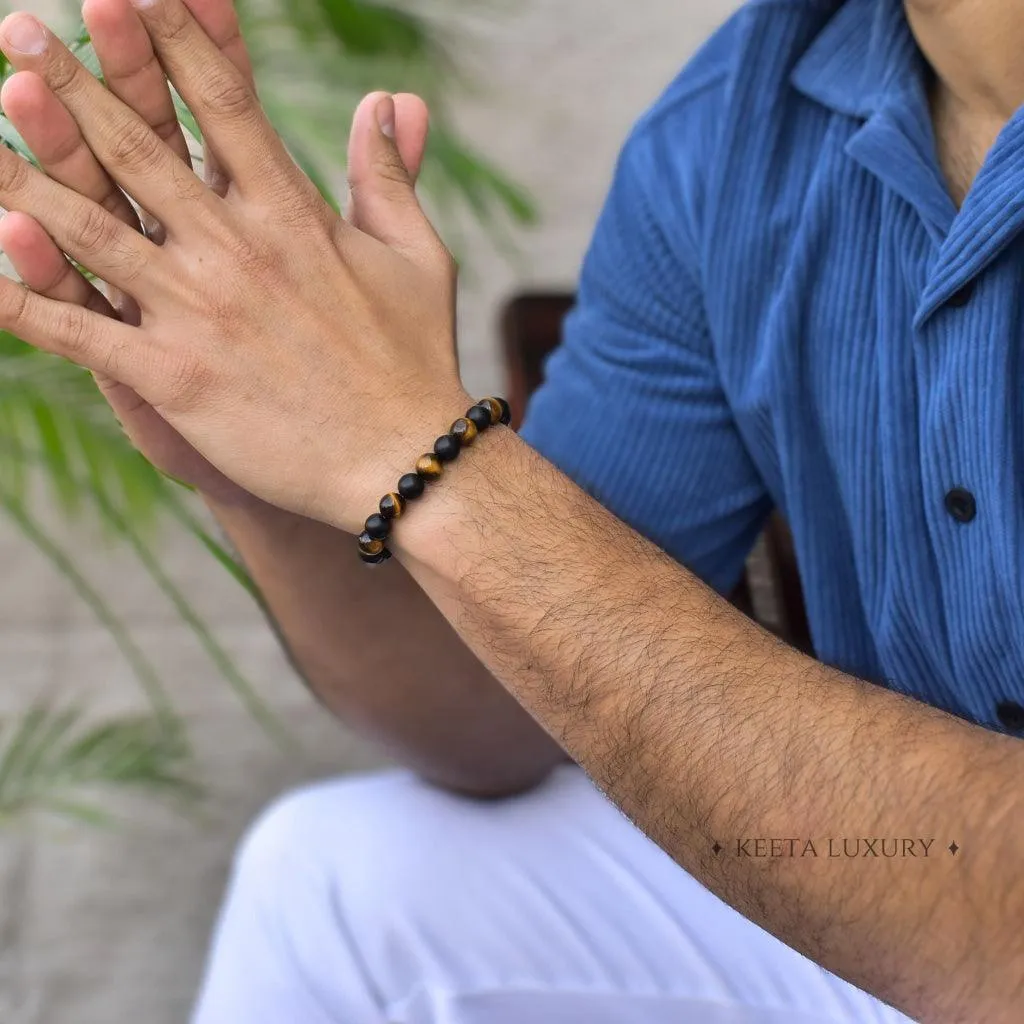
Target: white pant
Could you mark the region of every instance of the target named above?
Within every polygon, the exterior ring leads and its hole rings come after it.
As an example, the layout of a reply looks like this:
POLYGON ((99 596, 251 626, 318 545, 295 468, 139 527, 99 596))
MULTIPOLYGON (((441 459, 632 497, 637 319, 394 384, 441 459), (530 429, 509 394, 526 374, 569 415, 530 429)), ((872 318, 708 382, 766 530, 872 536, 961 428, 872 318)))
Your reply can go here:
POLYGON ((437 791, 403 772, 325 783, 286 797, 263 815, 242 844, 193 1024, 749 1024, 827 1024, 854 1022, 908 1023, 908 1018, 825 972, 727 907, 632 827, 575 768, 566 766, 530 795, 495 803, 474 802, 437 791))

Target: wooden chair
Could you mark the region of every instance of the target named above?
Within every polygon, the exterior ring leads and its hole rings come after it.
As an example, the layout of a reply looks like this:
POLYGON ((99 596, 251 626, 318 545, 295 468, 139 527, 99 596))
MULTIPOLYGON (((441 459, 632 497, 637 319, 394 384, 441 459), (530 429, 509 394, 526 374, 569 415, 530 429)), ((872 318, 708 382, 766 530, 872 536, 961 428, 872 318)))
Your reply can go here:
MULTIPOLYGON (((771 519, 750 558, 742 581, 730 598, 734 605, 790 644, 811 654, 812 647, 792 538, 783 519, 776 513, 771 519)), ((562 293, 527 293, 513 298, 505 308, 500 322, 509 398, 517 426, 531 392, 541 383, 545 357, 560 343, 563 321, 574 302, 574 295, 562 293)))

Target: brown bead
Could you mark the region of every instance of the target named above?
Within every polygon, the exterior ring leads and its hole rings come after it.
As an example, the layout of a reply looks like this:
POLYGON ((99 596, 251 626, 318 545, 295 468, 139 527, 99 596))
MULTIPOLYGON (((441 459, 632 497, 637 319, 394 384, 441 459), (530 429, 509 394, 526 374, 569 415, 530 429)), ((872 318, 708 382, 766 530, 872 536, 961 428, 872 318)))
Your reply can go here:
POLYGON ((482 400, 479 404, 489 409, 492 425, 496 425, 501 421, 504 411, 501 405, 497 399, 488 397, 482 400))
POLYGON ((381 554, 385 548, 385 544, 384 540, 374 538, 368 533, 364 532, 358 539, 358 545, 360 552, 366 555, 373 556, 381 554))
POLYGON ((443 470, 443 464, 436 454, 432 453, 427 453, 422 456, 416 464, 416 471, 420 476, 426 480, 435 480, 441 477, 443 470))
POLYGON ((382 517, 387 520, 392 520, 400 518, 405 509, 405 500, 400 494, 392 492, 384 496, 381 500, 379 506, 379 510, 382 517))
POLYGON ((461 418, 453 423, 449 432, 457 438, 463 447, 471 445, 476 439, 479 433, 475 424, 470 420, 466 418, 461 418))

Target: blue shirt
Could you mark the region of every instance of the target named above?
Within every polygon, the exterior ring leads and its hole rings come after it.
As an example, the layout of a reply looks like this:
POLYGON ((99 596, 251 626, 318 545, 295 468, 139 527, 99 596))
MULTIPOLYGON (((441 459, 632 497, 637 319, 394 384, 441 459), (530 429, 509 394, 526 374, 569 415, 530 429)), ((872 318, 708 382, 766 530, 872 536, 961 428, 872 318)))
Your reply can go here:
POLYGON ((998 730, 1000 702, 1024 702, 1024 366, 1024 112, 1005 127, 959 212, 938 167, 928 104, 928 69, 897 0, 754 0, 717 33, 636 127, 625 147, 582 274, 578 303, 527 416, 524 438, 619 516, 723 593, 732 588, 772 507, 780 509, 793 531, 815 648, 822 660, 998 730), (967 500, 946 502, 956 487, 974 496, 974 518, 967 500))

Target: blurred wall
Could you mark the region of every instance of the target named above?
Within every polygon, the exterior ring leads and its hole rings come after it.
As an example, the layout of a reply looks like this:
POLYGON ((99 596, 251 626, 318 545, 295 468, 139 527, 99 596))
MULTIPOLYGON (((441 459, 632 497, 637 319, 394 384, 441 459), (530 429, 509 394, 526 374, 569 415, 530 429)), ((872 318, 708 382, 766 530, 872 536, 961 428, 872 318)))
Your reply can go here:
MULTIPOLYGON (((107 1024, 117 1021, 175 1024, 184 1021, 233 847, 246 821, 273 796, 304 779, 374 765, 375 756, 320 713, 291 674, 256 610, 192 542, 172 532, 163 544, 166 564, 287 724, 304 742, 301 756, 275 747, 246 716, 179 620, 132 562, 83 531, 75 540, 85 565, 164 673, 190 723, 211 795, 197 821, 133 803, 115 805, 129 820, 117 831, 97 832, 47 821, 0 833, 0 1019, 6 1024, 107 1024)), ((472 3, 452 5, 459 17, 448 27, 461 40, 460 51, 479 79, 477 94, 457 98, 456 110, 466 134, 537 197, 543 218, 540 227, 519 237, 519 256, 509 262, 478 236, 467 239, 460 329, 464 372, 470 389, 481 393, 501 387, 493 327, 501 301, 527 286, 571 288, 620 144, 631 124, 701 41, 737 5, 727 0, 561 0, 489 0, 490 15, 471 15, 472 3)), ((0 519, 0 717, 42 697, 80 700, 100 714, 140 709, 138 687, 108 636, 76 602, 63 580, 0 519)), ((58 2, 26 1, 26 8, 45 14, 58 2)))

